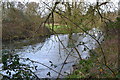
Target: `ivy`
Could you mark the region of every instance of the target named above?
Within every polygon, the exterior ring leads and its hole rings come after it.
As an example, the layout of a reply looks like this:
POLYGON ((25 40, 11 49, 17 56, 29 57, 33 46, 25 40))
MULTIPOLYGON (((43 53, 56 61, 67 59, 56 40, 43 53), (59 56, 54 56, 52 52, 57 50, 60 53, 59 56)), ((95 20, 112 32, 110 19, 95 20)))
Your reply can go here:
MULTIPOLYGON (((2 58, 3 66, 2 67, 3 71, 5 71, 7 75, 3 74, 3 79, 1 80, 9 80, 7 79, 12 80, 17 79, 24 80, 22 79, 29 80, 30 80, 37 77, 35 75, 31 70, 31 68, 34 69, 34 67, 32 67, 26 64, 20 63, 20 59, 18 54, 16 54, 12 53, 12 54, 8 51, 3 51, 2 54, 2 58), (15 74, 12 73, 13 70, 15 74)), ((35 67, 36 69, 36 66, 35 67)))

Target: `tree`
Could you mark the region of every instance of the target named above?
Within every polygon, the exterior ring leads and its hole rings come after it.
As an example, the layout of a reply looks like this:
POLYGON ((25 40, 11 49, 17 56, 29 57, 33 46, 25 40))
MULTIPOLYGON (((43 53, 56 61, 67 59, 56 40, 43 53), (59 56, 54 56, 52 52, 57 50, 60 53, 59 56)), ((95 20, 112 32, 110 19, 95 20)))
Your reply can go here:
POLYGON ((26 6, 27 6, 26 10, 26 14, 30 16, 33 15, 37 15, 38 13, 37 8, 38 10, 39 3, 33 2, 29 2, 31 3, 27 3, 26 6))
POLYGON ((23 3, 19 2, 18 3, 17 5, 18 9, 23 10, 24 10, 25 6, 23 3))

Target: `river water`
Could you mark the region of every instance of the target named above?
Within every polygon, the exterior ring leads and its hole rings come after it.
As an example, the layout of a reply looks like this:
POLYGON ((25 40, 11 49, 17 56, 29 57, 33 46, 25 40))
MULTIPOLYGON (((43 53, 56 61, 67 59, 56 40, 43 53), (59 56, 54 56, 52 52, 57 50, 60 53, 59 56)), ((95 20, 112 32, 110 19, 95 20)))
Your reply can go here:
POLYGON ((103 33, 98 29, 94 28, 91 30, 87 32, 92 35, 95 39, 92 38, 92 37, 85 33, 74 33, 71 35, 67 34, 51 35, 50 38, 46 39, 46 41, 42 43, 38 43, 33 45, 28 45, 30 46, 23 47, 23 51, 16 53, 17 55, 18 53, 21 58, 29 58, 29 59, 37 62, 39 63, 34 63, 34 64, 29 61, 22 61, 21 59, 21 63, 23 63, 28 64, 32 66, 36 65, 37 67, 37 69, 35 70, 33 70, 38 77, 43 78, 57 78, 59 72, 63 75, 60 75, 61 78, 68 74, 72 73, 73 69, 72 65, 76 64, 80 59, 79 60, 78 52, 74 49, 76 48, 79 52, 82 58, 85 59, 89 58, 90 56, 90 50, 95 49, 98 45, 96 41, 97 40, 101 43, 103 40, 104 36, 102 35, 103 33), (50 75, 46 75, 49 73, 50 73, 50 75), (67 55, 70 54, 69 56, 67 55), (64 63, 65 61, 65 65, 64 63), (60 69, 62 68, 62 70, 60 69), (61 70, 61 73, 60 71, 61 70))

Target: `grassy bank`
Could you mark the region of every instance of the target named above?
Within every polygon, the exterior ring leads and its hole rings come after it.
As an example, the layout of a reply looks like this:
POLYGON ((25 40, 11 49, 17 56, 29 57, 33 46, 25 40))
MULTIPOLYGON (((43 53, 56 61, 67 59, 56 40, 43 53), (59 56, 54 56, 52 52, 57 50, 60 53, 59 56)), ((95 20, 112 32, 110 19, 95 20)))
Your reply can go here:
MULTIPOLYGON (((77 28, 73 26, 73 27, 68 26, 68 25, 54 24, 54 26, 51 25, 53 24, 46 24, 46 26, 52 30, 52 27, 56 33, 59 34, 64 34, 75 33, 84 32, 79 28, 77 28)), ((84 27, 84 31, 85 29, 86 31, 91 29, 89 28, 84 27)))

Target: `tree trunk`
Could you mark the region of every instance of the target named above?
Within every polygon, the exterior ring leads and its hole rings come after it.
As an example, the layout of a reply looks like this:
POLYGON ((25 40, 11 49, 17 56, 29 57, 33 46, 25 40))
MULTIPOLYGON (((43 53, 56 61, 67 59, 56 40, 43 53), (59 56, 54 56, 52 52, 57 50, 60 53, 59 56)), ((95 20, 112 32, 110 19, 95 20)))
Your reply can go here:
MULTIPOLYGON (((120 29, 119 27, 117 32, 118 36, 118 51, 119 49, 118 54, 118 74, 120 77, 120 44, 119 46, 120 40, 120 29)), ((118 18, 120 18, 120 0, 119 0, 118 5, 118 18)))

